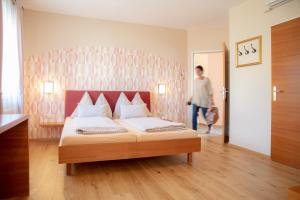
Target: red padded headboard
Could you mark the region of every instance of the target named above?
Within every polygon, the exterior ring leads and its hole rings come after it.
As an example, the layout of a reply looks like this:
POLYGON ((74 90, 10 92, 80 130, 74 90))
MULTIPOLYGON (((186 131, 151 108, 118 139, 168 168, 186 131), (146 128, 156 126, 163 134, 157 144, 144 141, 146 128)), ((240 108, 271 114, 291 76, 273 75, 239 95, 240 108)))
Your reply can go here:
MULTIPOLYGON (((150 93, 149 91, 87 91, 92 99, 93 103, 95 103, 98 97, 102 92, 110 105, 110 106, 113 112, 114 111, 115 105, 121 92, 123 92, 131 102, 132 98, 133 99, 134 95, 138 92, 140 95, 142 99, 147 105, 147 106, 150 111, 150 93)), ((87 90, 66 90, 65 93, 65 117, 67 117, 71 115, 80 101, 83 95, 86 91, 87 90)))

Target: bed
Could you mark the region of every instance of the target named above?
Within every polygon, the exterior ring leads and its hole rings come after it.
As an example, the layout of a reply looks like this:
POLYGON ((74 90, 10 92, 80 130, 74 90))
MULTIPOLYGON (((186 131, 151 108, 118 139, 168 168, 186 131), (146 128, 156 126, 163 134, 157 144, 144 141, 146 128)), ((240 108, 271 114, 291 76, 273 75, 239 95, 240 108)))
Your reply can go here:
MULTIPOLYGON (((67 90, 65 93, 65 123, 59 144, 58 159, 60 164, 66 164, 66 171, 67 175, 72 175, 72 164, 78 163, 125 159, 148 157, 187 153, 187 163, 192 164, 192 153, 197 152, 201 150, 201 139, 190 129, 177 131, 145 133, 136 129, 129 124, 119 119, 113 121, 128 129, 128 132, 124 133, 88 135, 88 136, 75 134, 75 123, 74 119, 70 118, 71 113, 73 112, 85 91, 77 90, 67 90)), ((100 93, 104 94, 112 110, 114 110, 117 99, 122 91, 88 91, 88 92, 94 104, 100 93)), ((138 92, 150 111, 150 92, 147 91, 123 91, 130 101, 137 92, 138 92)))

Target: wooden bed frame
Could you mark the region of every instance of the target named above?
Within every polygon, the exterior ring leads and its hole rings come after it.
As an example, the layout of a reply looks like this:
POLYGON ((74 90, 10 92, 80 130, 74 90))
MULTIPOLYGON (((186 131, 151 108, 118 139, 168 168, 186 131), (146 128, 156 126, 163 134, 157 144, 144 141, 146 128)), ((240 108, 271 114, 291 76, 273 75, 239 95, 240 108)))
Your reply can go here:
POLYGON ((76 145, 64 146, 59 146, 59 164, 66 163, 67 165, 67 175, 72 175, 72 164, 77 163, 100 161, 114 160, 135 158, 150 157, 167 155, 171 155, 183 153, 187 153, 187 163, 190 164, 192 163, 192 152, 197 152, 201 150, 201 145, 200 138, 193 138, 189 139, 180 139, 157 141, 138 142, 118 143, 113 143, 91 144, 76 145))
MULTIPOLYGON (((72 175, 72 164, 97 161, 101 161, 125 159, 148 157, 179 154, 183 153, 187 153, 187 163, 192 164, 192 152, 199 152, 201 149, 201 138, 189 138, 187 139, 178 139, 155 141, 130 142, 118 143, 108 143, 90 144, 70 145, 64 146, 60 145, 58 153, 60 164, 66 164, 67 175, 72 175)), ((66 91, 65 116, 69 116, 73 111, 80 100, 85 91, 66 91)), ((105 91, 104 94, 113 109, 115 105, 116 99, 122 91, 105 91), (113 102, 111 99, 111 92, 114 93, 113 102)), ((150 109, 150 92, 139 92, 141 97, 150 109)), ((95 102, 101 91, 88 91, 94 103, 95 102)), ((134 91, 126 91, 125 94, 131 100, 136 92, 134 91)))

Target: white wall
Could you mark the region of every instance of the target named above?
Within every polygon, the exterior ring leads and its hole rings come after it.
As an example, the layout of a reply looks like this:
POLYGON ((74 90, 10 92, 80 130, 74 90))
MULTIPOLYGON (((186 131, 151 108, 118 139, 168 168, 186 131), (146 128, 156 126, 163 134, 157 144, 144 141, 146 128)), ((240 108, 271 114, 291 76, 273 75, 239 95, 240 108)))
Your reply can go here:
POLYGON ((300 16, 300 0, 295 0, 275 9, 271 12, 265 13, 265 6, 263 0, 248 0, 231 9, 229 13, 229 34, 230 56, 230 139, 230 143, 235 144, 265 154, 270 155, 271 135, 271 26, 300 16), (237 42, 258 35, 262 35, 263 55, 263 64, 241 68, 235 68, 235 43, 237 42))
POLYGON ((25 9, 23 14, 24 28, 24 56, 25 58, 31 55, 39 54, 50 50, 73 47, 84 47, 102 45, 100 46, 115 47, 143 50, 147 53, 150 53, 177 60, 183 65, 186 66, 187 36, 187 32, 184 30, 137 24, 111 21, 73 16, 28 10, 25 9))

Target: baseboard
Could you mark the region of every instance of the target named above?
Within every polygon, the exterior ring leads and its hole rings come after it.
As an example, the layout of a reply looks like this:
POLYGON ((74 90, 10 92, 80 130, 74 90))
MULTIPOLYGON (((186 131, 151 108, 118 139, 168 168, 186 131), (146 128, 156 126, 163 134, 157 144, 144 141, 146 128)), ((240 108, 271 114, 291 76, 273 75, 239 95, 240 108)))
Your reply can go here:
POLYGON ((228 145, 228 146, 233 148, 236 149, 240 150, 253 154, 262 158, 268 159, 272 159, 271 158, 269 155, 258 152, 244 147, 241 147, 241 146, 230 143, 228 143, 224 145, 228 145))

